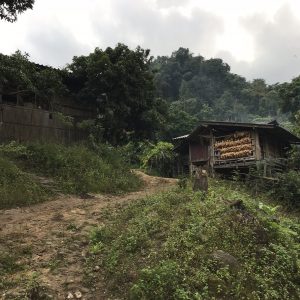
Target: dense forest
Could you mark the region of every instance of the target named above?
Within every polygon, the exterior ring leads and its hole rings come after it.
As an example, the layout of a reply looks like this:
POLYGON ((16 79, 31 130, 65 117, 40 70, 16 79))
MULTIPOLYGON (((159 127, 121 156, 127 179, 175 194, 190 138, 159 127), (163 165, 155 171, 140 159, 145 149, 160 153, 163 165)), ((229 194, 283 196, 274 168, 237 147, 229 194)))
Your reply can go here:
MULTIPOLYGON (((240 76, 230 72, 230 66, 220 59, 205 59, 201 56, 194 56, 188 49, 180 48, 169 57, 159 57, 153 61, 152 68, 155 74, 154 80, 157 96, 168 101, 170 114, 173 123, 180 125, 182 132, 190 130, 187 126, 192 126, 199 120, 247 121, 260 122, 266 121, 275 118, 286 119, 287 115, 283 115, 282 106, 282 86, 278 84, 269 86, 263 79, 256 79, 251 82, 240 76)), ((291 113, 287 109, 284 113, 291 113)))
POLYGON ((29 56, 18 51, 10 56, 0 54, 0 90, 6 96, 18 95, 19 104, 25 101, 34 101, 38 106, 52 110, 53 101, 61 101, 65 97, 69 97, 81 104, 93 107, 97 115, 96 124, 102 139, 114 144, 143 139, 158 140, 170 140, 172 137, 187 133, 201 120, 245 121, 250 122, 266 122, 276 119, 281 122, 294 121, 298 118, 294 117, 300 108, 300 76, 293 79, 291 83, 277 83, 269 86, 264 79, 255 79, 249 82, 243 77, 231 72, 230 66, 220 59, 216 58, 206 59, 200 55, 195 55, 185 48, 180 48, 169 56, 160 56, 156 58, 150 56, 150 51, 138 47, 133 51, 123 44, 119 44, 114 48, 109 47, 105 50, 96 48, 94 52, 86 56, 75 56, 69 64, 63 69, 57 69, 36 64, 30 61, 29 56))

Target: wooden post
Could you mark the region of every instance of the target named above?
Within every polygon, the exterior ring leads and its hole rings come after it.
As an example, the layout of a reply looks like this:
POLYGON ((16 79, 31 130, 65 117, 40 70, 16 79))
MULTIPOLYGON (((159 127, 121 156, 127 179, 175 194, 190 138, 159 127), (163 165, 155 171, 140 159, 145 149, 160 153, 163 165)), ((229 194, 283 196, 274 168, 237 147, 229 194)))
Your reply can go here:
POLYGON ((3 100, 2 98, 3 88, 2 84, 0 82, 0 104, 2 104, 3 100))
POLYGON ((211 176, 214 178, 215 177, 214 170, 214 145, 215 141, 214 137, 212 133, 212 130, 210 130, 210 141, 211 147, 209 163, 211 176))
POLYGON ((261 160, 262 156, 261 149, 259 141, 259 135, 258 130, 255 129, 254 131, 254 135, 255 149, 255 159, 257 160, 261 160))
POLYGON ((194 175, 193 174, 192 166, 191 155, 191 144, 189 140, 189 166, 190 176, 194 175))
POLYGON ((265 178, 267 175, 267 162, 268 161, 264 160, 264 172, 263 173, 265 178))

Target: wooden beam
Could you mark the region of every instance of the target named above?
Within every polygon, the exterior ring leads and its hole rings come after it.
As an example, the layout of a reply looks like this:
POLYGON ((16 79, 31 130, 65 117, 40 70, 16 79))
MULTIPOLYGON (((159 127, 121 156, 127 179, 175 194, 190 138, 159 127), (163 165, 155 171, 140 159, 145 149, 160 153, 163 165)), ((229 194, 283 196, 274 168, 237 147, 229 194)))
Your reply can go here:
POLYGON ((213 134, 212 130, 210 130, 210 155, 208 164, 210 169, 211 175, 214 179, 215 176, 214 171, 214 150, 215 138, 213 134))
POLYGON ((191 144, 189 140, 189 164, 190 176, 192 176, 192 170, 193 172, 192 167, 191 150, 191 144))
POLYGON ((262 156, 261 149, 259 141, 259 133, 257 129, 256 129, 253 131, 254 135, 255 151, 255 156, 256 160, 261 160, 262 156))

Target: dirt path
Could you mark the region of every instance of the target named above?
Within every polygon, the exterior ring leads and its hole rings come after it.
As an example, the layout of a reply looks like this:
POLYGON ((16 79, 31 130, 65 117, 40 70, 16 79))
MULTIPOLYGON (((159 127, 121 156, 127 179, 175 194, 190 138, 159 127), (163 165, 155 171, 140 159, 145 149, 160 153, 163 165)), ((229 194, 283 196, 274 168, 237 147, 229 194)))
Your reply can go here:
POLYGON ((47 290, 47 295, 54 299, 67 299, 69 293, 69 299, 76 299, 76 290, 79 299, 105 299, 105 295, 101 289, 101 285, 90 289, 84 288, 83 282, 84 278, 84 266, 88 250, 88 235, 92 227, 101 224, 104 209, 128 202, 169 188, 175 184, 176 180, 149 176, 137 171, 145 183, 145 187, 140 191, 119 196, 99 195, 89 199, 67 196, 62 196, 57 199, 30 207, 0 211, 0 253, 5 253, 14 257, 17 263, 11 262, 9 275, 5 274, 2 279, 0 270, 0 299, 24 299, 24 290, 31 288, 34 295, 35 278, 28 281, 28 278, 34 278, 34 274, 37 274, 37 282, 47 290))

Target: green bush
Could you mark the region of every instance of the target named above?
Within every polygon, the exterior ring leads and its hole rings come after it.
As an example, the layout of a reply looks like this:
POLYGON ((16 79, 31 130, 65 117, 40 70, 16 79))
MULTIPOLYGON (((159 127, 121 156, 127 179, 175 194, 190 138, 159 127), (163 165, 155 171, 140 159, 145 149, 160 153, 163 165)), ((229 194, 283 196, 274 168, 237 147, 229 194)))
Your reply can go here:
POLYGON ((130 164, 139 167, 141 167, 142 163, 142 160, 146 152, 150 150, 153 146, 149 141, 137 142, 132 142, 132 141, 119 148, 121 154, 125 161, 130 164))
POLYGON ((123 160, 120 154, 112 146, 94 144, 90 148, 84 145, 78 145, 66 146, 57 144, 35 143, 25 145, 21 145, 14 143, 0 146, 0 152, 14 160, 30 171, 42 175, 54 178, 59 185, 60 189, 66 192, 75 193, 99 192, 110 193, 117 193, 123 191, 131 191, 136 189, 141 186, 141 181, 130 171, 129 167, 123 160))
POLYGON ((201 194, 192 192, 190 188, 183 189, 179 188, 135 202, 108 217, 106 225, 94 230, 91 238, 92 250, 94 257, 90 264, 101 264, 112 298, 132 299, 297 299, 300 292, 298 284, 299 280, 299 243, 300 223, 277 214, 277 208, 262 204, 261 199, 255 199, 243 189, 239 189, 235 183, 228 183, 221 181, 212 181, 205 201, 200 201, 201 194), (238 200, 242 200, 244 205, 236 208, 228 205, 238 200), (217 259, 215 253, 227 255, 224 260, 217 259), (228 263, 228 257, 232 262, 228 263))
POLYGON ((180 266, 175 262, 171 260, 167 261, 162 261, 157 267, 151 268, 145 268, 141 270, 140 275, 140 279, 131 287, 130 292, 131 299, 147 299, 160 300, 169 299, 171 295, 175 295, 177 292, 177 287, 182 281, 182 272, 180 266))
POLYGON ((295 169, 300 170, 300 150, 299 146, 295 146, 295 144, 289 152, 288 163, 288 164, 291 169, 295 169))
POLYGON ((280 174, 279 179, 279 181, 275 184, 273 193, 276 198, 280 200, 286 205, 287 205, 291 208, 300 208, 300 173, 296 171, 292 170, 290 170, 290 171, 286 173, 280 174))
POLYGON ((151 172, 153 169, 158 172, 161 176, 171 176, 173 168, 175 158, 174 147, 171 143, 159 141, 156 145, 151 145, 147 150, 146 148, 144 152, 141 156, 142 167, 147 169, 151 172))
POLYGON ((28 205, 37 203, 43 201, 47 198, 48 194, 36 181, 34 181, 30 175, 26 173, 21 171, 15 164, 7 160, 6 158, 0 157, 0 209, 28 205))

